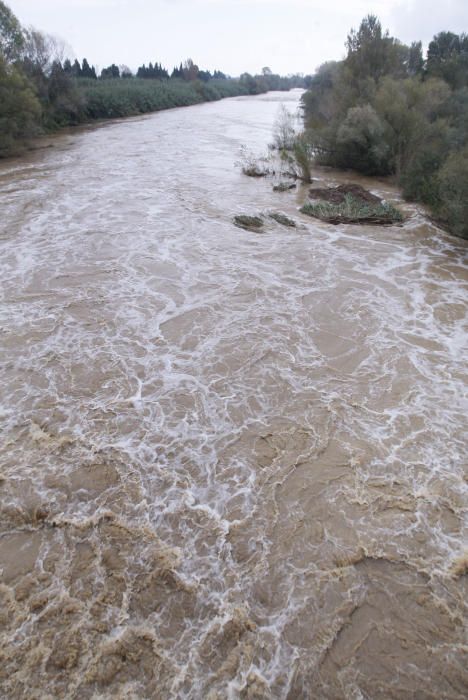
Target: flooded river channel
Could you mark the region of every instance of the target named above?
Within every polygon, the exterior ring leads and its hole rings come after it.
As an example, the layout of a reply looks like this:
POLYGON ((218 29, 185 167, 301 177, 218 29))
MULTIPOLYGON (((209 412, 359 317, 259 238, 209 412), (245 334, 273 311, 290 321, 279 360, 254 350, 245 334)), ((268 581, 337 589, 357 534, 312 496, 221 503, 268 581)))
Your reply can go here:
MULTIPOLYGON (((266 150, 280 103, 296 110, 300 92, 224 100, 104 125, 53 137, 52 146, 0 164, 1 383, 0 550, 0 695, 2 699, 189 700, 463 700, 468 692, 466 619, 468 590, 467 505, 468 269, 467 244, 438 230, 412 205, 400 204, 408 219, 402 227, 330 226, 298 213, 308 189, 273 193, 271 180, 244 177, 235 165, 242 144, 259 153, 266 150), (233 227, 234 214, 283 211, 301 225, 292 230, 272 221, 261 234, 233 227)), ((398 204, 398 193, 387 183, 318 168, 314 175, 318 186, 353 181, 398 204)))

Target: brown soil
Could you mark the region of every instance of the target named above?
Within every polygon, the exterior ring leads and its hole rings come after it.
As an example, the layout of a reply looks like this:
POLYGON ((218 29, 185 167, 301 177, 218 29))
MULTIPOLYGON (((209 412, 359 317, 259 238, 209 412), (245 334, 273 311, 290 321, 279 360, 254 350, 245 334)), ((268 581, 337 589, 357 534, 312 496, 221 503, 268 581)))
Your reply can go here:
MULTIPOLYGON (((382 201, 379 197, 373 194, 357 184, 348 183, 340 186, 327 188, 313 188, 309 190, 309 197, 311 198, 338 204, 342 203, 345 199, 346 195, 351 195, 356 199, 363 202, 376 204, 382 201)), ((365 220, 369 223, 380 223, 375 221, 365 220)))
POLYGON ((323 215, 313 215, 317 218, 326 223, 335 224, 348 224, 371 225, 394 225, 395 221, 387 217, 381 217, 377 216, 371 217, 348 217, 340 215, 333 215, 329 216, 323 215))

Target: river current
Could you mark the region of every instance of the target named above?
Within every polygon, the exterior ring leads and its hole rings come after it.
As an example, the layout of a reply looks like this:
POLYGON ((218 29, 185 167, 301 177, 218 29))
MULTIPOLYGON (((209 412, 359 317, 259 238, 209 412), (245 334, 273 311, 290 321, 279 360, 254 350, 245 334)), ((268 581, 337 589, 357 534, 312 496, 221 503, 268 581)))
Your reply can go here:
MULTIPOLYGON (((298 213, 308 188, 278 194, 269 180, 246 178, 235 165, 241 144, 259 153, 266 150, 280 103, 296 110, 299 92, 223 100, 54 136, 52 146, 0 164, 1 383, 0 552, 0 696, 6 700, 96 699, 284 700, 462 700, 468 693, 466 614, 468 557, 467 538, 467 244, 435 228, 415 206, 399 202, 408 219, 402 226, 331 226, 298 213), (300 225, 292 230, 271 221, 263 234, 235 228, 233 215, 283 211, 300 225)), ((397 204, 400 196, 388 183, 317 168, 316 185, 357 182, 397 204)))

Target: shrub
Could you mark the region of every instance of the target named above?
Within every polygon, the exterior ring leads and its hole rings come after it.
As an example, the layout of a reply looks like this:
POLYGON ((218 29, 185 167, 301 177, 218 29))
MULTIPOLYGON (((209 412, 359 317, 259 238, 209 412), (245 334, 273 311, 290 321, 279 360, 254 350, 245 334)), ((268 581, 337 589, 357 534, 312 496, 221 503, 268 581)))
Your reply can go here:
POLYGON ((295 140, 293 148, 294 158, 299 170, 299 176, 302 181, 309 183, 312 181, 311 172, 311 167, 313 155, 313 148, 305 133, 298 136, 295 140))
POLYGON ((385 139, 385 127, 374 108, 368 104, 367 105, 350 108, 345 119, 339 128, 337 134, 337 157, 341 167, 352 167, 359 171, 369 174, 389 173, 388 159, 389 149, 385 139))
POLYGON ((296 225, 295 221, 283 214, 275 212, 270 212, 269 217, 278 223, 284 226, 291 227, 296 227, 296 225))
POLYGON ((260 231, 263 227, 263 222, 262 218, 255 216, 243 215, 239 215, 234 217, 234 222, 236 226, 250 231, 260 231))
POLYGON ((280 151, 285 150, 292 150, 294 146, 296 133, 294 122, 294 115, 282 104, 279 109, 278 114, 273 127, 273 147, 280 151))
POLYGON ((452 153, 448 158, 438 173, 436 180, 438 188, 438 204, 437 211, 456 235, 468 238, 468 146, 458 153, 452 153))

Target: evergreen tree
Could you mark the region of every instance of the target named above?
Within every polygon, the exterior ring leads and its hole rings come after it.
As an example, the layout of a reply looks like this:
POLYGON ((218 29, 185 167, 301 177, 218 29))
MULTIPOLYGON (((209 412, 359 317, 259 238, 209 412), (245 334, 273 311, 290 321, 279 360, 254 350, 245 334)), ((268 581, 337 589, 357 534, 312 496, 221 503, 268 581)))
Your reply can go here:
POLYGON ((409 50, 408 63, 408 74, 411 76, 421 74, 424 66, 424 62, 422 50, 422 45, 421 40, 417 42, 412 42, 409 50))
POLYGON ((90 66, 86 58, 84 58, 82 64, 81 73, 80 77, 82 77, 92 79, 97 79, 97 78, 94 66, 90 66))
POLYGON ((79 61, 75 58, 71 71, 72 74, 74 78, 82 77, 82 70, 79 61))
POLYGON ((439 32, 430 43, 428 48, 426 66, 426 71, 428 75, 442 78, 451 85, 452 88, 457 89, 468 86, 468 35, 465 34, 457 35, 451 32, 439 32))
POLYGON ((57 60, 52 65, 51 71, 48 82, 48 103, 45 115, 45 123, 47 127, 51 128, 64 125, 73 124, 78 124, 83 118, 83 101, 73 80, 71 74, 64 69, 57 60))
POLYGON ((106 68, 102 69, 100 77, 102 78, 100 79, 112 79, 112 78, 116 79, 120 78, 120 70, 118 66, 114 64, 112 64, 112 65, 106 68))

